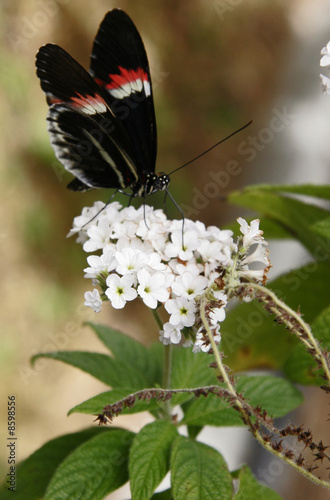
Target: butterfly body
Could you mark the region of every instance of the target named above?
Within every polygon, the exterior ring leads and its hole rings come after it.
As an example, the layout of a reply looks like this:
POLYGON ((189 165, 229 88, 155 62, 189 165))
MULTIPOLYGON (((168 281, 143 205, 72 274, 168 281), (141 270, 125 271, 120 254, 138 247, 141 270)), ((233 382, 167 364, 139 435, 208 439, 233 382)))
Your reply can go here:
POLYGON ((151 82, 148 60, 140 34, 127 14, 119 9, 114 9, 106 14, 100 26, 93 45, 89 73, 62 48, 53 44, 48 44, 40 48, 36 58, 37 74, 49 105, 47 120, 51 142, 57 158, 75 178, 68 186, 71 190, 82 191, 94 188, 112 188, 125 192, 129 189, 129 195, 144 197, 158 191, 166 191, 169 184, 169 178, 165 173, 156 174, 155 169, 157 150, 157 134, 151 82))

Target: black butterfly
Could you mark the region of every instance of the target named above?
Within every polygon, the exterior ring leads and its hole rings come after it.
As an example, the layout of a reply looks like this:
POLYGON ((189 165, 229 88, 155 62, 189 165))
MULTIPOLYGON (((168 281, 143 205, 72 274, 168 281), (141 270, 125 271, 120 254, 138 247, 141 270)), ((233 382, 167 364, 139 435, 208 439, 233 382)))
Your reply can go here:
POLYGON ((75 178, 67 187, 75 191, 83 191, 93 188, 115 188, 120 191, 129 188, 129 195, 145 197, 159 190, 168 192, 169 176, 163 173, 155 175, 155 168, 157 148, 157 133, 149 65, 144 45, 140 35, 132 21, 126 13, 119 9, 114 9, 106 14, 99 28, 93 46, 89 73, 62 48, 54 44, 48 44, 40 48, 36 58, 37 75, 41 82, 41 86, 46 95, 49 108, 47 119, 51 143, 58 159, 75 178))

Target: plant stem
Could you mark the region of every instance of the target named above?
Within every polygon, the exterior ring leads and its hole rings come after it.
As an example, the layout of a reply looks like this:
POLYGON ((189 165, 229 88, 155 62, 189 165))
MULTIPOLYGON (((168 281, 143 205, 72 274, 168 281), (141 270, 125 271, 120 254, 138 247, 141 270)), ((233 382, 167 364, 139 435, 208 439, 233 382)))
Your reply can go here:
POLYGON ((164 346, 164 365, 163 382, 163 386, 166 390, 171 388, 171 375, 172 355, 172 351, 171 344, 164 346))
POLYGON ((158 314, 156 309, 151 309, 151 311, 159 329, 162 329, 163 328, 163 324, 158 314))
MULTIPOLYGON (((172 345, 170 344, 168 345, 164 345, 164 356, 163 379, 163 389, 170 389, 171 385, 171 379, 172 357, 172 345)), ((161 320, 156 310, 152 310, 153 316, 159 328, 162 329, 163 325, 161 320)), ((166 414, 169 419, 171 416, 171 404, 169 400, 164 403, 164 405, 166 414)))

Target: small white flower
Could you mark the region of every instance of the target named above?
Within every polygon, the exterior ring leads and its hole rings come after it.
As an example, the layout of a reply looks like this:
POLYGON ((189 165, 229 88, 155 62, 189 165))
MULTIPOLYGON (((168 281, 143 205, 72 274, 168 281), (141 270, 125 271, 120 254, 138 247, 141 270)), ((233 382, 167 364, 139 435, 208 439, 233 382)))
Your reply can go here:
POLYGON ((204 338, 201 332, 199 332, 196 334, 196 338, 192 349, 193 353, 197 353, 202 351, 203 349, 205 353, 206 352, 212 347, 210 346, 212 345, 208 344, 208 348, 206 351, 206 346, 204 338))
POLYGON ((129 247, 119 251, 121 252, 117 251, 115 255, 118 264, 116 268, 117 272, 122 275, 129 274, 136 272, 144 266, 145 266, 148 261, 148 255, 143 252, 134 250, 129 247))
POLYGON ((90 222, 95 224, 95 216, 104 209, 105 205, 103 202, 97 201, 99 202, 95 202, 93 207, 84 207, 80 216, 75 217, 73 220, 73 227, 68 234, 67 237, 69 237, 82 230, 81 229, 85 226, 89 225, 90 222))
POLYGON ((114 253, 113 249, 109 248, 100 256, 94 255, 88 256, 87 261, 90 267, 85 269, 84 270, 86 274, 85 277, 90 278, 96 278, 100 273, 104 272, 109 273, 115 269, 117 264, 116 260, 114 257, 114 253))
POLYGON ((193 255, 193 252, 197 249, 198 245, 198 233, 195 231, 187 231, 182 234, 182 230, 177 230, 172 233, 171 237, 172 243, 167 244, 165 251, 165 253, 169 258, 175 257, 179 257, 183 261, 187 261, 191 259, 193 255))
POLYGON ((99 220, 97 225, 92 225, 87 228, 87 233, 89 240, 84 243, 83 248, 86 252, 92 252, 99 249, 104 249, 105 245, 109 243, 111 232, 111 228, 107 219, 99 220))
POLYGON ((330 95, 330 79, 322 74, 320 74, 322 90, 324 94, 326 94, 330 95))
POLYGON ((213 308, 209 315, 210 316, 211 326, 216 327, 217 327, 219 322, 223 322, 225 319, 226 315, 225 311, 225 307, 222 307, 218 308, 213 308))
POLYGON ((100 312, 102 304, 102 301, 100 297, 99 291, 95 288, 92 292, 88 291, 84 294, 85 301, 84 304, 85 306, 90 307, 95 311, 93 312, 100 312))
POLYGON ((243 246, 247 248, 254 243, 258 243, 262 238, 263 230, 262 232, 259 228, 260 219, 256 219, 251 221, 250 226, 243 218, 239 217, 237 221, 240 225, 240 230, 243 235, 243 246))
POLYGON ((137 291, 139 295, 147 306, 154 309, 158 306, 158 301, 163 303, 167 300, 169 296, 169 292, 167 288, 167 274, 158 271, 152 274, 145 269, 141 269, 137 274, 137 278, 139 283, 137 291))
MULTIPOLYGON (((209 352, 212 346, 208 339, 205 339, 205 338, 202 331, 198 331, 196 335, 196 338, 194 343, 193 350, 194 353, 202 351, 203 352, 209 352)), ((221 337, 219 327, 218 325, 213 331, 213 337, 216 344, 220 344, 221 337)))
POLYGON ((182 336, 181 332, 179 328, 174 326, 170 323, 168 322, 163 325, 163 339, 169 339, 171 343, 176 344, 180 343, 182 336))
POLYGON ((270 264, 268 257, 268 253, 269 253, 268 249, 263 246, 268 243, 266 242, 262 242, 264 243, 258 243, 252 253, 251 253, 245 257, 242 261, 242 265, 247 264, 249 265, 257 263, 261 263, 267 266, 270 264))
POLYGON ((180 298, 176 299, 169 299, 165 304, 165 308, 170 315, 170 323, 175 326, 181 325, 186 327, 193 326, 195 322, 195 315, 196 307, 194 301, 189 301, 184 298, 180 298))
POLYGON ((321 50, 321 55, 323 56, 320 61, 320 66, 323 67, 329 67, 330 65, 330 42, 328 42, 326 46, 321 50))
POLYGON ((152 253, 148 255, 148 266, 152 269, 156 271, 165 271, 167 270, 167 266, 163 263, 161 261, 161 255, 156 252, 152 252, 152 253))
POLYGON ((134 280, 133 276, 129 274, 120 277, 116 274, 111 274, 106 278, 106 283, 108 287, 105 293, 109 299, 112 305, 116 309, 121 309, 125 306, 126 302, 134 300, 137 296, 136 290, 132 287, 134 280))
POLYGON ((212 242, 206 239, 207 240, 203 240, 198 248, 198 251, 205 262, 206 261, 214 262, 216 261, 220 262, 224 260, 225 256, 221 253, 222 245, 219 241, 214 241, 212 242))
POLYGON ((138 226, 135 222, 128 220, 124 221, 126 222, 118 222, 114 223, 112 227, 113 231, 113 236, 115 239, 119 239, 125 237, 129 239, 133 238, 135 237, 138 226))
POLYGON ((163 345, 167 345, 171 344, 171 339, 164 336, 164 331, 160 331, 159 334, 159 340, 163 345))
POLYGON ((183 342, 182 347, 187 348, 192 346, 193 344, 193 340, 190 338, 187 339, 183 342))
POLYGON ((226 306, 228 301, 228 298, 226 294, 221 290, 217 289, 213 289, 212 292, 213 295, 215 299, 219 302, 221 302, 220 301, 224 303, 224 306, 226 306))
POLYGON ((123 237, 119 238, 116 243, 116 250, 120 252, 124 249, 127 248, 131 248, 135 251, 146 252, 146 253, 150 252, 150 249, 148 243, 137 238, 131 239, 128 238, 123 236, 123 237))
POLYGON ((223 243, 230 243, 232 240, 233 232, 230 230, 222 230, 215 226, 210 226, 206 229, 210 237, 211 235, 210 241, 219 241, 223 243))
POLYGON ((208 285, 208 279, 202 276, 197 276, 193 274, 189 271, 185 271, 182 275, 177 276, 176 280, 172 285, 172 291, 178 296, 187 298, 191 300, 202 293, 206 289, 208 285))
POLYGON ((175 274, 180 275, 188 271, 192 274, 196 276, 198 276, 203 270, 203 265, 196 262, 196 258, 193 258, 188 261, 187 260, 184 264, 176 259, 171 259, 168 264, 175 274))

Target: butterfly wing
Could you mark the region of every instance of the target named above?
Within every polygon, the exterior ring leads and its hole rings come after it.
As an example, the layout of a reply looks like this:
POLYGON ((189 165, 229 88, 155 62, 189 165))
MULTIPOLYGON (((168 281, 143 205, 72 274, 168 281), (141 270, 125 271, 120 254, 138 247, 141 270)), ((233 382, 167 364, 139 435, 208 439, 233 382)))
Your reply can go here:
POLYGON ((114 9, 106 14, 100 26, 94 42, 91 58, 90 73, 98 84, 108 94, 111 110, 121 121, 131 141, 137 162, 137 167, 142 180, 149 173, 154 173, 157 153, 157 138, 156 123, 149 66, 145 48, 140 35, 135 26, 127 14, 119 9, 114 9))
POLYGON ((67 186, 74 190, 82 190, 99 187, 110 188, 124 188, 133 184, 140 180, 133 149, 130 140, 122 123, 111 110, 108 95, 98 86, 89 73, 64 50, 56 45, 48 44, 40 48, 36 58, 37 75, 40 79, 42 88, 46 95, 47 101, 50 106, 47 119, 51 142, 57 157, 68 171, 77 178, 67 186))

